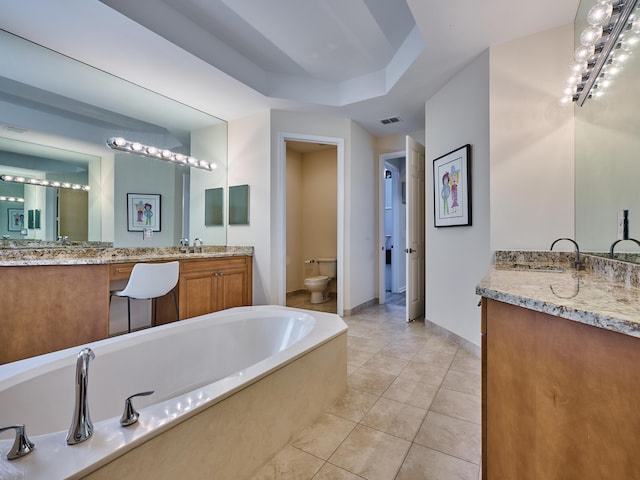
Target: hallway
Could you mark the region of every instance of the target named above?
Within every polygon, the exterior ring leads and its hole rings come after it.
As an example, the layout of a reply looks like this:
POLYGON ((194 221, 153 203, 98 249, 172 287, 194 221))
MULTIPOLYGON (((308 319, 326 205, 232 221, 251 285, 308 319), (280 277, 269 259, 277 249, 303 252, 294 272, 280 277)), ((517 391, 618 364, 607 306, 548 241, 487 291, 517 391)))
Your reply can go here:
POLYGON ((343 318, 349 326, 348 361, 348 390, 317 422, 299 435, 256 474, 252 480, 355 480, 363 478, 373 480, 445 480, 454 479, 479 480, 481 448, 480 406, 481 402, 480 359, 440 336, 426 329, 423 322, 405 323, 403 302, 399 305, 389 300, 389 304, 372 306, 355 315, 343 318))

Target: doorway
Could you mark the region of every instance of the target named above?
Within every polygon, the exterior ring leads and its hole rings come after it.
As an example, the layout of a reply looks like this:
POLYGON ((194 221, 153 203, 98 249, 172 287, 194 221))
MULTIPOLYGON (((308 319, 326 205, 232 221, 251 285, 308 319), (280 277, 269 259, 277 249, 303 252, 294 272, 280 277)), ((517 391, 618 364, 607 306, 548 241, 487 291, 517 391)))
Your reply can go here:
POLYGON ((299 307, 327 311, 343 315, 344 269, 344 139, 301 134, 281 133, 279 137, 278 190, 278 237, 277 241, 278 259, 276 265, 278 272, 277 299, 282 306, 294 303, 287 300, 287 293, 301 293, 304 304, 299 307), (336 274, 328 286, 332 303, 310 304, 310 295, 304 286, 304 280, 319 273, 318 259, 336 258, 336 274), (288 165, 287 148, 297 150, 301 161, 288 165), (324 196, 324 201, 316 202, 317 198, 324 196), (296 172, 296 168, 307 171, 296 172), (306 175, 308 182, 303 180, 306 175))
POLYGON ((404 296, 406 289, 406 265, 404 261, 404 252, 406 245, 406 166, 405 156, 386 159, 384 169, 384 246, 385 254, 384 277, 385 303, 387 303, 387 297, 393 298, 395 304, 404 296))
POLYGON ((380 304, 403 301, 397 297, 400 292, 404 294, 405 316, 407 321, 424 318, 425 226, 425 172, 424 165, 425 147, 407 135, 405 142, 405 150, 381 155, 378 162, 379 188, 378 217, 380 245, 378 261, 379 269, 378 288, 380 304), (402 282, 400 276, 404 276, 404 286, 402 282))

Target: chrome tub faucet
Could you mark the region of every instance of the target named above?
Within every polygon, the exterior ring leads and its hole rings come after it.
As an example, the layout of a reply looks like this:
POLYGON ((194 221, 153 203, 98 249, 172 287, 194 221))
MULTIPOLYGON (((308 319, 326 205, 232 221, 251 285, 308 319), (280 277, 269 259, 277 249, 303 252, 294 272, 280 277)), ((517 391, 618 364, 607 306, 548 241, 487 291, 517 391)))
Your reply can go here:
POLYGON ((93 432, 93 425, 90 418, 87 390, 88 384, 88 374, 89 362, 95 358, 94 352, 89 348, 84 348, 78 353, 76 367, 75 403, 72 421, 66 440, 67 444, 74 445, 82 442, 90 438, 93 432))

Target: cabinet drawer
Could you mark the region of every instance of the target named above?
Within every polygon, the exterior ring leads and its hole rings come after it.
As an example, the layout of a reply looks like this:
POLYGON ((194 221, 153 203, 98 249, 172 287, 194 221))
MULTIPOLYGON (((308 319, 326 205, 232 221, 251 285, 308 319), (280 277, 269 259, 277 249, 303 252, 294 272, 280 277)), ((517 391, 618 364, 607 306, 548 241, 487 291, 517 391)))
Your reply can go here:
POLYGON ((244 256, 240 257, 227 257, 204 259, 197 259, 181 260, 181 273, 186 273, 204 271, 210 271, 228 269, 243 268, 247 266, 247 257, 244 256))
POLYGON ((118 264, 112 264, 110 267, 110 280, 121 280, 128 279, 135 264, 136 263, 122 263, 118 264))

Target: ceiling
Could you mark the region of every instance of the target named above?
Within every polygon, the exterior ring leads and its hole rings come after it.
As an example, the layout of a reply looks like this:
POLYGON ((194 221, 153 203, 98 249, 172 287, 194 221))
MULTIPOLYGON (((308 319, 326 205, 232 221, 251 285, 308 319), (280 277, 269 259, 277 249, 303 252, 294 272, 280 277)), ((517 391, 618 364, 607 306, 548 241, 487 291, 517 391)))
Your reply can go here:
POLYGON ((351 118, 375 136, 424 130, 424 103, 465 66, 488 47, 573 22, 579 0, 348 0, 269 0, 65 0, 57 3, 46 0, 22 0, 2 9, 1 28, 125 78, 229 121, 267 109, 280 109, 331 114, 351 118), (383 125, 380 120, 397 116, 400 121, 383 125))

